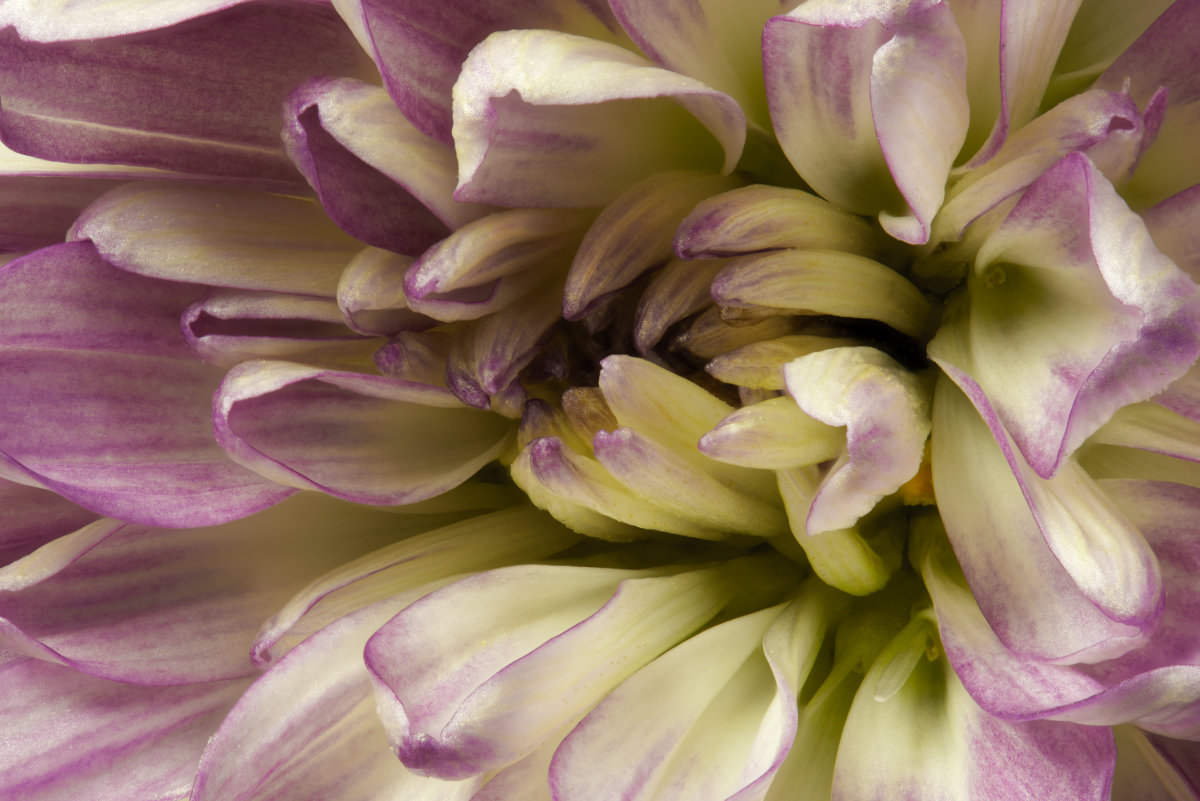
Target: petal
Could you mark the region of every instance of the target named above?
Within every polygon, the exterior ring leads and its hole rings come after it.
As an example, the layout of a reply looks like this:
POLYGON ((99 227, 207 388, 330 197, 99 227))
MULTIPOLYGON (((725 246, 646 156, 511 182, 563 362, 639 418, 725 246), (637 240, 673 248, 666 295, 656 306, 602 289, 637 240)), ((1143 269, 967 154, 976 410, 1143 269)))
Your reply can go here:
MULTIPOLYGON (((7 481, 0 480, 0 565, 8 565, 48 543, 96 520, 96 515, 48 491, 7 481)), ((7 575, 10 569, 6 567, 0 575, 7 575)))
POLYGON ((773 15, 785 11, 791 0, 756 0, 752 3, 739 3, 735 9, 717 0, 671 0, 667 2, 647 2, 636 0, 613 0, 611 4, 614 14, 630 37, 649 58, 668 69, 693 77, 735 98, 750 117, 762 128, 770 129, 763 86, 760 43, 763 24, 773 15))
POLYGON ((1069 152, 1085 152, 1099 157, 1104 148, 1117 151, 1111 168, 1122 177, 1140 154, 1146 131, 1141 113, 1127 92, 1109 92, 1097 89, 1073 96, 1038 117, 1009 136, 996 154, 984 164, 968 171, 952 187, 935 223, 935 238, 959 240, 968 225, 1015 193, 1026 188, 1069 152))
POLYGON ((24 40, 40 42, 107 38, 163 28, 241 4, 250 0, 152 0, 135 4, 122 0, 10 0, 0 11, 0 24, 13 25, 24 40))
POLYGON ((563 262, 573 255, 592 217, 591 213, 557 209, 516 209, 488 215, 459 229, 420 256, 404 276, 404 288, 410 307, 445 322, 478 318, 505 307, 540 284, 561 279, 563 262))
POLYGON ((1113 780, 1113 801, 1194 801, 1200 797, 1200 775, 1195 743, 1176 740, 1143 732, 1131 727, 1116 727, 1114 731, 1117 747, 1117 760, 1113 780))
POLYGON ((677 230, 674 250, 680 258, 689 259, 740 255, 766 250, 787 248, 843 251, 872 258, 885 256, 886 243, 876 230, 859 216, 848 213, 817 196, 800 190, 764 185, 751 185, 710 197, 698 203, 677 230))
POLYGON ((705 371, 718 380, 744 387, 773 390, 785 389, 784 366, 800 357, 831 347, 849 346, 855 344, 853 340, 840 338, 805 335, 795 335, 755 342, 733 351, 716 357, 705 367, 705 371))
POLYGON ((822 423, 804 413, 790 397, 776 397, 735 410, 699 440, 699 450, 712 458, 728 463, 765 469, 784 469, 818 464, 836 458, 846 446, 843 432, 822 423))
POLYGON ((1148 206, 1200 182, 1200 160, 1190 146, 1197 134, 1197 105, 1200 101, 1200 81, 1194 68, 1197 43, 1187 33, 1200 23, 1200 8, 1190 2, 1175 2, 1097 79, 1097 87, 1117 91, 1129 80, 1131 96, 1145 108, 1161 87, 1166 87, 1167 101, 1166 114, 1154 145, 1146 152, 1127 191, 1139 206, 1148 206))
POLYGON ((263 290, 334 297, 341 271, 362 246, 336 228, 317 204, 309 200, 265 193, 161 183, 128 184, 103 196, 82 215, 73 228, 71 238, 91 240, 105 260, 128 271, 157 278, 253 290, 263 290))
POLYGON ((452 200, 456 179, 456 165, 452 148, 419 132, 396 107, 382 88, 350 79, 317 78, 295 89, 285 103, 284 143, 291 158, 317 192, 323 207, 344 230, 365 243, 415 256, 453 229, 483 214, 485 209, 452 200))
POLYGON ((981 388, 1031 466, 1043 477, 1052 476, 1066 457, 1120 407, 1152 396, 1184 372, 1200 353, 1200 295, 1195 284, 1155 248, 1140 218, 1131 211, 1084 156, 1072 153, 1038 179, 980 249, 965 292, 950 301, 941 329, 929 346, 930 356, 953 375, 965 374, 981 388))
POLYGON ((1054 0, 1048 3, 1037 0, 1003 0, 1000 5, 999 74, 999 113, 988 139, 971 161, 972 165, 983 163, 994 155, 1010 134, 1034 118, 1041 103, 1059 55, 1080 5, 1080 0, 1054 0))
POLYGON ((1149 632, 1161 610, 1162 584, 1153 552, 1125 517, 1108 502, 1091 510, 1087 504, 1104 499, 1074 463, 1055 484, 1037 478, 1011 449, 992 412, 985 422, 946 379, 941 379, 935 392, 932 455, 934 488, 950 540, 981 609, 1000 640, 1019 653, 1050 661, 1092 662, 1117 656, 1140 644, 1141 632, 1149 632), (989 486, 983 495, 968 487, 989 486))
POLYGON ((371 375, 337 371, 283 362, 245 362, 231 370, 215 395, 213 420, 216 437, 233 459, 284 484, 318 490, 359 503, 388 504, 409 503, 435 496, 463 482, 500 453, 510 429, 505 419, 460 406, 445 390, 371 375))
POLYGON ((798 313, 876 320, 914 338, 923 339, 934 324, 934 307, 906 277, 879 262, 849 253, 829 250, 795 250, 787 249, 739 257, 732 260, 713 282, 712 293, 718 304, 740 308, 757 307, 783 309, 798 313))
POLYGON ((659 445, 624 426, 612 432, 601 432, 596 435, 594 445, 597 459, 610 474, 641 498, 662 504, 677 514, 695 521, 700 526, 726 532, 768 537, 787 531, 786 517, 777 506, 727 486, 698 466, 676 455, 668 448, 659 445))
POLYGON ((530 506, 520 506, 477 516, 406 538, 341 565, 309 583, 263 624, 254 643, 251 658, 259 666, 271 662, 278 647, 291 645, 304 634, 375 602, 450 576, 464 574, 547 557, 573 544, 579 539, 530 506))
POLYGON ((695 80, 655 67, 652 63, 616 45, 548 31, 510 31, 494 34, 473 50, 454 89, 454 138, 459 164, 457 199, 511 206, 594 206, 606 203, 631 184, 652 173, 670 169, 707 168, 730 172, 740 157, 745 138, 745 119, 735 100, 695 80))
POLYGON ((829 349, 802 357, 783 368, 788 391, 802 410, 830 426, 845 426, 846 451, 826 474, 814 497, 805 528, 810 535, 851 527, 885 496, 895 492, 918 472, 930 430, 931 382, 909 371, 877 349, 862 347, 829 349))
POLYGON ((1200 183, 1166 199, 1141 214, 1156 245, 1194 280, 1200 277, 1200 232, 1193 223, 1200 211, 1200 183))
POLYGON ((824 2, 809 2, 767 23, 763 39, 764 69, 772 118, 784 152, 806 182, 825 198, 855 213, 877 214, 885 230, 904 241, 918 243, 928 240, 930 223, 942 200, 946 177, 966 134, 965 47, 947 3, 870 3, 852 8, 824 2))
POLYGON ((259 358, 290 359, 322 364, 347 363, 367 356, 373 348, 371 342, 342 326, 342 312, 334 300, 309 296, 228 290, 214 292, 184 310, 181 322, 185 339, 199 358, 211 364, 229 368, 242 361, 259 358))
POLYGON ((393 515, 347 506, 318 495, 304 494, 249 519, 214 527, 171 532, 138 526, 121 526, 39 584, 0 598, 0 614, 29 637, 54 650, 62 662, 96 677, 149 685, 194 683, 241 677, 254 673, 248 650, 259 624, 316 573, 391 541, 399 532, 393 515))
POLYGON ((0 667, 0 715, 7 722, 0 736, 0 794, 30 801, 62 801, 85 798, 101 801, 126 801, 131 798, 168 799, 185 798, 206 741, 247 684, 246 680, 167 687, 140 687, 115 683, 35 660, 23 660, 0 667))
POLYGON ((346 325, 355 331, 369 335, 392 335, 407 331, 420 331, 435 325, 435 321, 410 309, 403 285, 404 274, 414 261, 410 257, 377 248, 368 247, 355 256, 343 271, 337 287, 337 301, 346 325))
POLYGON ((477 782, 454 785, 426 780, 409 773, 393 756, 371 700, 371 683, 361 655, 367 638, 391 616, 429 590, 419 589, 406 591, 341 619, 296 647, 244 694, 206 747, 192 791, 192 801, 308 801, 336 797, 350 797, 373 801, 402 797, 416 801, 466 801, 477 782))
POLYGON ((297 177, 278 142, 279 104, 293 85, 315 74, 354 74, 360 70, 361 51, 331 9, 306 2, 281 4, 263 2, 242 4, 175 27, 117 38, 48 44, 21 41, 10 31, 0 45, 0 95, 5 109, 0 133, 8 147, 37 157, 60 161, 121 163, 292 185, 297 177))
POLYGON ((929 661, 922 654, 902 686, 881 697, 879 690, 896 649, 909 645, 904 640, 913 636, 909 628, 901 632, 878 658, 862 682, 846 721, 834 775, 833 798, 837 801, 868 801, 890 798, 897 787, 907 788, 915 797, 943 799, 1042 799, 1065 793, 1067 797, 1100 801, 1107 797, 1116 752, 1111 733, 1103 729, 1044 721, 1010 723, 990 716, 972 702, 945 659, 929 661))
POLYGON ((508 764, 534 751, 551 735, 582 714, 633 672, 685 637, 717 613, 734 594, 737 581, 750 580, 747 563, 734 562, 722 567, 674 574, 557 566, 522 566, 492 571, 463 580, 414 604, 380 629, 367 645, 366 660, 376 683, 376 698, 396 751, 408 767, 446 778, 460 778, 508 764))
POLYGON ((595 0, 537 0, 516 5, 495 0, 452 0, 432 6, 422 0, 338 0, 334 4, 353 29, 359 29, 363 47, 373 54, 388 91, 401 111, 423 133, 442 142, 451 143, 451 90, 469 52, 492 32, 513 29, 551 29, 602 39, 614 39, 617 26, 606 3, 595 0))
POLYGON ((672 241, 681 219, 703 198, 730 188, 740 182, 738 178, 686 171, 655 174, 625 191, 602 212, 588 230, 571 264, 563 299, 563 310, 566 320, 579 320, 595 310, 601 301, 631 284, 644 273, 667 260, 672 254, 672 241))
POLYGON ((96 199, 119 184, 115 181, 84 178, 55 178, 3 175, 0 179, 0 252, 20 252, 61 243, 78 214, 96 199))
POLYGON ((0 396, 0 412, 6 421, 0 443, 4 458, 23 475, 85 507, 104 514, 149 525, 182 526, 209 525, 245 516, 284 499, 291 491, 263 479, 228 460, 212 439, 211 395, 220 379, 220 371, 194 360, 179 330, 179 315, 198 292, 196 287, 148 279, 117 270, 100 260, 90 243, 70 243, 42 250, 5 266, 0 274, 0 338, 5 387, 0 396))
POLYGON ((802 596, 781 612, 774 607, 718 625, 692 637, 646 666, 605 698, 560 745, 551 766, 550 779, 557 799, 590 799, 616 794, 628 800, 665 798, 714 799, 761 797, 791 744, 796 726, 795 698, 816 657, 836 602, 833 593, 811 581, 802 596))

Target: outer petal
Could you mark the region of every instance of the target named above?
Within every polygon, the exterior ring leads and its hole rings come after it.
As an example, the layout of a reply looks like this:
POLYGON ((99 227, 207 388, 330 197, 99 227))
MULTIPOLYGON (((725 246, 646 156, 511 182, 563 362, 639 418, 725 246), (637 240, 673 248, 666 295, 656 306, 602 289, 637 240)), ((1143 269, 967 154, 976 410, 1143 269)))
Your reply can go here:
POLYGON ((285 105, 284 142, 291 158, 319 195, 323 207, 341 227, 362 242, 415 256, 453 229, 481 215, 485 209, 455 202, 452 197, 457 176, 453 148, 420 133, 400 112, 382 88, 350 79, 317 78, 293 90, 285 105))
MULTIPOLYGON (((939 507, 950 539, 979 605, 1000 640, 1017 652, 1048 661, 1092 662, 1117 656, 1139 645, 1160 611, 1162 587, 1154 555, 1139 534, 1114 508, 1072 509, 1055 497, 1057 486, 1040 480, 1018 461, 992 413, 985 423, 962 395, 943 377, 935 393, 932 447, 933 480, 939 507), (980 494, 971 488, 987 485, 989 492, 980 494), (1087 512, 1075 521, 1070 512, 1087 512)), ((1066 486, 1061 494, 1070 497, 1075 488, 1066 486)), ((1080 492, 1085 505, 1092 498, 1080 492)))
POLYGON ((808 535, 849 528, 881 499, 896 490, 915 475, 920 466, 930 429, 931 386, 928 379, 915 375, 878 350, 863 348, 836 348, 801 357, 784 368, 788 390, 802 410, 830 426, 846 426, 846 450, 826 474, 814 498, 806 521, 808 535))
POLYGON ((120 271, 101 261, 90 243, 70 243, 39 251, 0 269, 0 370, 6 375, 0 410, 5 421, 0 436, 0 459, 24 476, 84 506, 104 514, 151 525, 182 526, 210 525, 250 514, 285 498, 291 491, 265 480, 228 460, 211 437, 211 394, 220 379, 220 371, 194 360, 179 331, 179 314, 198 291, 195 287, 143 278, 120 271))
POLYGON ((618 26, 604 0, 537 0, 515 4, 501 0, 455 0, 434 4, 418 0, 335 0, 334 4, 365 47, 374 57, 389 93, 403 114, 426 135, 444 142, 451 143, 451 89, 469 52, 492 32, 504 30, 537 28, 568 32, 601 39, 615 39, 618 26))
POLYGON ((928 240, 931 222, 942 200, 946 177, 966 134, 968 120, 965 87, 965 47, 948 4, 935 2, 865 3, 852 6, 822 1, 805 3, 785 16, 773 18, 764 29, 763 48, 767 93, 775 128, 788 159, 816 191, 839 206, 858 213, 878 214, 885 229, 901 240, 916 243, 928 240))
POLYGON ((693 168, 732 170, 740 157, 746 134, 745 119, 735 100, 697 81, 656 67, 652 63, 616 45, 548 31, 509 31, 491 35, 468 57, 454 91, 454 138, 459 164, 457 199, 511 206, 594 206, 606 203, 638 179, 663 170, 693 168))
POLYGON ((834 775, 833 801, 884 801, 900 791, 917 798, 944 801, 1036 801, 1057 796, 1096 801, 1107 798, 1115 751, 1111 732, 1102 729, 1043 721, 1011 723, 992 717, 975 705, 945 659, 931 661, 918 654, 915 666, 899 688, 883 687, 897 649, 910 645, 902 641, 912 636, 911 626, 898 634, 865 676, 847 718, 834 775))
POLYGON ((0 715, 6 722, 0 733, 0 795, 25 801, 73 801, 84 797, 98 801, 127 801, 136 798, 176 801, 185 798, 206 741, 248 682, 243 681, 150 688, 115 683, 35 660, 22 660, 0 668, 0 715))
POLYGON ((278 105, 293 85, 316 73, 353 74, 359 71, 361 52, 330 8, 306 2, 283 4, 258 2, 245 4, 175 27, 126 37, 47 44, 20 42, 12 30, 0 37, 0 100, 3 106, 0 135, 12 149, 51 160, 118 163, 165 168, 200 174, 293 184, 296 176, 278 143, 278 105))
POLYGON ((368 644, 365 657, 376 681, 376 695, 395 750, 409 767, 446 778, 459 778, 506 765, 536 750, 550 736, 581 715, 630 674, 701 626, 729 601, 739 581, 753 581, 744 562, 732 562, 720 567, 676 574, 557 566, 524 566, 491 571, 461 581, 409 607, 379 631, 368 644))
POLYGON ((96 677, 147 685, 198 683, 245 676, 255 672, 248 653, 258 625, 316 573, 391 541, 399 528, 393 515, 352 507, 307 493, 252 518, 216 527, 171 532, 138 526, 108 525, 108 535, 36 585, 11 593, 0 593, 0 615, 24 636, 9 628, 0 637, 20 646, 27 636, 53 651, 55 660, 96 677))
POLYGON ((1200 183, 1169 197, 1141 214, 1156 245, 1194 280, 1200 279, 1200 230, 1193 222, 1200 216, 1200 183))
POLYGON ((358 503, 399 504, 426 499, 459 485, 498 454, 507 440, 510 425, 502 418, 460 406, 446 390, 372 375, 335 371, 285 362, 245 362, 230 371, 214 398, 213 423, 217 440, 235 460, 278 481, 306 489, 316 489, 358 503))
POLYGON ((982 390, 1031 466, 1043 477, 1052 476, 1066 457, 1120 407, 1160 392, 1187 369, 1200 353, 1200 289, 1154 246, 1140 218, 1130 211, 1085 156, 1072 153, 1039 178, 981 248, 965 292, 950 302, 942 327, 929 346, 930 355, 954 376, 965 375, 982 390))
POLYGON ((371 801, 400 798, 410 801, 466 801, 477 782, 453 783, 425 780, 408 772, 389 751, 386 737, 372 703, 370 678, 362 662, 362 648, 368 637, 393 614, 422 595, 425 590, 410 590, 339 620, 297 647, 244 694, 206 747, 192 791, 191 801, 318 801, 331 798, 353 798, 371 801))
POLYGON ((362 246, 336 228, 318 205, 310 200, 264 193, 160 183, 128 184, 102 197, 81 216, 72 229, 71 238, 91 240, 105 260, 128 271, 157 278, 228 287, 334 297, 341 272, 362 246))

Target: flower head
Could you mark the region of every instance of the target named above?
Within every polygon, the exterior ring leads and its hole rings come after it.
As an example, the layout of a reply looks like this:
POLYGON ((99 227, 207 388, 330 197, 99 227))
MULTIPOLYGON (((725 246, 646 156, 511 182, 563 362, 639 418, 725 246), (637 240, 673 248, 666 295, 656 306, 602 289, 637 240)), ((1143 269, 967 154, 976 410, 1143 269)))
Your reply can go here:
POLYGON ((2 245, 14 255, 0 269, 0 495, 1 704, 16 734, 0 740, 1 787, 23 798, 392 798, 487 799, 1081 798, 1199 793, 1193 519, 1200 495, 1195 363, 1200 352, 1196 185, 1193 34, 1200 17, 1191 0, 1124 8, 1082 2, 554 0, 532 3, 394 0, 84 3, 10 1, 0 9, 2 245))

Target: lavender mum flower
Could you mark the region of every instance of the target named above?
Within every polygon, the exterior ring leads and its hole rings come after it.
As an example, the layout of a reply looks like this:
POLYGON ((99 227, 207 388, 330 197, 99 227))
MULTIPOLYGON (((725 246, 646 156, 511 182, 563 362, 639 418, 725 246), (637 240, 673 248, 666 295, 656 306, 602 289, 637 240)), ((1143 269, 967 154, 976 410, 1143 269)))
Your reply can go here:
POLYGON ((9 2, 0 7, 0 245, 10 254, 0 268, 0 687, 0 793, 28 799, 551 799, 1200 798, 1191 522, 1200 503, 1196 204, 1194 32, 1200 17, 1191 0, 1116 8, 1101 2, 749 2, 282 0, 9 2))

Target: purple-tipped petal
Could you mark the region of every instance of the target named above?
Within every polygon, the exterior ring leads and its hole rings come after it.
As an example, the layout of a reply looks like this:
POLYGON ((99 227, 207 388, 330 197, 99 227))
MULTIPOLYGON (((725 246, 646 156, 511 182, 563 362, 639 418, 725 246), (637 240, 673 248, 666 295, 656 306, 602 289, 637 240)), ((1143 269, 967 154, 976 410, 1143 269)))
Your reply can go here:
POLYGON ((768 22, 763 33, 763 55, 768 99, 775 128, 785 153, 802 177, 820 194, 837 205, 857 213, 878 215, 885 230, 903 241, 918 243, 928 240, 931 221, 941 203, 949 170, 966 134, 968 120, 965 85, 965 47, 948 4, 919 2, 857 4, 852 7, 830 2, 808 3, 768 22))
POLYGON ((886 496, 896 491, 919 471, 930 430, 931 383, 928 378, 912 373, 879 350, 863 347, 830 349, 802 357, 783 368, 789 392, 801 409, 829 426, 845 427, 845 451, 825 474, 807 515, 806 530, 809 535, 849 528, 886 496))
POLYGON ((1137 529, 1097 491, 1079 467, 1071 462, 1060 478, 1048 481, 1038 478, 1015 453, 993 413, 985 406, 985 420, 947 378, 940 379, 935 395, 932 447, 933 482, 940 512, 960 563, 982 611, 999 639, 1016 652, 1047 661, 1090 662, 1116 657, 1142 644, 1161 614, 1163 592, 1157 559, 1137 529), (986 494, 970 489, 979 486, 990 487, 986 494))
POLYGON ((157 278, 235 288, 334 297, 341 271, 362 246, 333 225, 318 204, 310 200, 258 192, 161 183, 128 184, 103 196, 83 213, 72 229, 71 238, 91 240, 103 258, 124 270, 157 278))
POLYGON ((174 799, 186 797, 206 742, 247 684, 246 680, 170 687, 142 687, 115 683, 35 660, 23 660, 0 667, 0 716, 6 721, 0 736, 0 796, 27 801, 72 801, 83 798, 98 801, 127 801, 131 799, 174 799))
POLYGON ((711 281, 725 264, 723 259, 712 259, 688 261, 673 258, 656 273, 639 299, 634 324, 634 343, 639 353, 646 355, 657 345, 670 327, 681 320, 706 308, 712 304, 710 289, 711 281))
POLYGON ((504 418, 462 407, 448 392, 439 388, 372 375, 331 370, 285 362, 256 361, 243 363, 230 371, 213 399, 216 438, 233 459, 261 474, 291 486, 322 491, 353 502, 395 505, 426 499, 457 486, 498 455, 507 441, 510 425, 504 418))
POLYGON ((371 699, 371 682, 361 657, 366 640, 390 617, 429 590, 419 589, 403 592, 338 620, 295 648, 243 695, 205 748, 190 796, 193 801, 321 801, 332 798, 353 798, 371 801, 402 798, 408 801, 467 801, 477 781, 455 786, 423 779, 407 771, 393 756, 371 699))
MULTIPOLYGON (((1007 137, 1036 116, 1059 55, 1082 0, 1000 0, 999 7, 999 39, 996 43, 997 49, 985 54, 993 58, 999 57, 999 90, 997 115, 987 140, 971 160, 971 165, 985 163, 1004 145, 1007 137)), ((989 8, 988 17, 995 12, 989 8)))
POLYGON ((1035 182, 981 247, 964 292, 950 301, 940 330, 929 346, 929 354, 957 380, 962 375, 979 387, 1030 465, 1042 477, 1051 477, 1075 448, 1121 407, 1158 393, 1193 364, 1200 351, 1200 289, 1155 247, 1144 225, 1084 155, 1076 153, 1064 158, 1035 182))
POLYGON ((0 36, 0 105, 0 137, 14 150, 50 160, 127 164, 163 168, 202 175, 232 177, 293 187, 298 176, 286 158, 278 138, 280 102, 294 85, 315 74, 354 74, 360 71, 362 52, 331 9, 317 3, 249 2, 175 26, 123 37, 47 44, 21 41, 11 29, 0 36))
POLYGON ((517 4, 495 0, 451 0, 434 4, 419 0, 336 0, 334 4, 375 59, 388 91, 400 110, 423 133, 442 142, 451 143, 451 90, 470 51, 492 32, 515 29, 545 29, 568 32, 599 39, 616 40, 619 28, 604 0, 534 0, 517 4))
MULTIPOLYGON (((946 659, 929 660, 922 652, 899 688, 888 675, 900 648, 913 646, 903 640, 914 635, 908 627, 885 648, 863 680, 847 717, 835 768, 832 798, 836 801, 881 801, 894 797, 898 787, 916 798, 1040 801, 1058 796, 1085 801, 1107 800, 1115 752, 1112 734, 1106 729, 1046 721, 1009 722, 994 718, 973 703, 946 659)), ((933 623, 924 620, 928 628, 923 637, 932 633, 933 623)))
POLYGON ((436 325, 436 321, 410 309, 403 285, 405 273, 413 262, 413 258, 370 246, 355 256, 343 271, 337 287, 337 302, 346 325, 353 330, 369 336, 393 335, 409 331, 421 331, 436 325))
POLYGON ((21 474, 87 508, 110 516, 150 525, 175 526, 209 525, 248 515, 283 499, 292 491, 265 480, 230 461, 212 439, 210 396, 220 381, 220 371, 193 358, 179 329, 179 316, 198 293, 197 287, 143 278, 116 269, 101 260, 89 242, 63 244, 37 252, 0 268, 0 366, 6 378, 0 406, 3 419, 0 453, 21 474))
POLYGON ((1130 94, 1145 109, 1163 86, 1166 90, 1165 114, 1155 143, 1145 154, 1127 191, 1142 205, 1154 204, 1200 182, 1200 159, 1191 145, 1200 131, 1197 123, 1200 106, 1200 76, 1195 68, 1200 46, 1191 34, 1200 23, 1200 5, 1186 0, 1173 4, 1145 30, 1143 34, 1110 65, 1095 83, 1099 87, 1118 92, 1128 80, 1130 94))
POLYGON ((369 353, 372 347, 367 340, 344 327, 341 311, 334 300, 310 296, 228 290, 218 290, 188 307, 181 318, 184 337, 200 359, 224 367, 231 367, 240 362, 253 359, 288 359, 321 364, 345 363, 369 353))
POLYGON ((647 271, 667 261, 672 256, 672 242, 679 223, 697 203, 710 195, 728 190, 740 183, 740 179, 693 171, 657 173, 625 191, 602 212, 588 230, 572 261, 563 298, 563 315, 570 320, 582 319, 614 293, 626 287, 647 271))
POLYGON ((457 170, 452 147, 421 134, 400 112, 382 88, 350 79, 317 78, 295 89, 285 104, 284 142, 293 161, 317 193, 325 210, 343 229, 366 244, 416 256, 451 230, 483 214, 486 209, 453 201, 457 170))
MULTIPOLYGON (((321 496, 306 493, 249 519, 214 527, 172 531, 101 521, 78 532, 82 535, 96 529, 89 541, 80 542, 52 575, 18 592, 0 593, 0 616, 27 637, 54 651, 55 660, 96 677, 148 685, 186 684, 236 678, 254 673, 249 650, 260 623, 319 572, 392 541, 396 531, 392 515, 359 508, 352 509, 321 496)), ((62 541, 55 541, 23 562, 46 556, 62 541)))
POLYGON ((596 568, 528 565, 497 570, 467 578, 430 595, 400 613, 371 638, 364 655, 375 682, 380 713, 397 754, 409 768, 452 780, 499 768, 535 751, 551 736, 582 715, 624 679, 711 619, 731 599, 738 581, 752 580, 739 562, 719 567, 672 574, 674 570, 631 571, 596 568))
POLYGON ((695 80, 657 67, 653 63, 618 46, 581 37, 547 31, 508 31, 492 35, 471 52, 454 90, 454 137, 459 166, 458 200, 513 206, 589 207, 605 204, 639 179, 664 170, 699 168, 731 171, 741 155, 746 133, 745 118, 735 100, 695 80))

